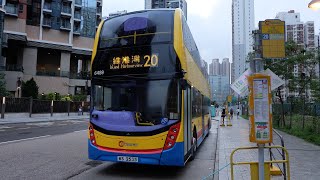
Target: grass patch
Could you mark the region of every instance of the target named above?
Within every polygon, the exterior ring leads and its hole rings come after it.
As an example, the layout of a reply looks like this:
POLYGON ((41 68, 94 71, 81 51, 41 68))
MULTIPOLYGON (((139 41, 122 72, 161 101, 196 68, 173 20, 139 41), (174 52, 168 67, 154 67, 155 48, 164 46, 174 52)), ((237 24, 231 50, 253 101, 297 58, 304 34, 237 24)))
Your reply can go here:
POLYGON ((300 128, 294 128, 290 129, 284 128, 276 128, 278 129, 292 135, 303 139, 307 141, 317 145, 320 146, 320 135, 314 132, 310 131, 306 130, 308 129, 303 130, 300 128))

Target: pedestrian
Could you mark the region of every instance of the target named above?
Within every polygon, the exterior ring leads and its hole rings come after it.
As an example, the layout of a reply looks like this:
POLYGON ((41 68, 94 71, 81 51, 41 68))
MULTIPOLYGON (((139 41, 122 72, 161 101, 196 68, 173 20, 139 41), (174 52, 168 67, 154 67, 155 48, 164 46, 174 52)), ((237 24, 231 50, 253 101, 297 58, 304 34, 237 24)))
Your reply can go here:
POLYGON ((222 124, 220 125, 224 126, 224 119, 226 115, 226 111, 225 107, 223 107, 221 115, 222 120, 222 124))
POLYGON ((83 115, 82 112, 82 106, 80 104, 78 110, 78 115, 83 115))
POLYGON ((239 106, 237 109, 237 119, 239 117, 240 111, 239 106))
POLYGON ((230 108, 230 117, 231 115, 230 119, 232 120, 233 119, 233 115, 234 113, 232 108, 230 108))

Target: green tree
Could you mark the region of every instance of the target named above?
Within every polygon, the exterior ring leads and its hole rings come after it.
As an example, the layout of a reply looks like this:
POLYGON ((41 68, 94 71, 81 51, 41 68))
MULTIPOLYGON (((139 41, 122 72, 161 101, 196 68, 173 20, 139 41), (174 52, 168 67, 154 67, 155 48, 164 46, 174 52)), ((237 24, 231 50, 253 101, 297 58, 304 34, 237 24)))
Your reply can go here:
POLYGON ((39 91, 39 88, 37 84, 32 77, 31 79, 27 81, 22 83, 22 96, 25 97, 34 97, 32 98, 37 99, 39 91))
MULTIPOLYGON (((305 50, 304 48, 298 45, 295 42, 291 41, 286 43, 286 58, 283 60, 266 60, 266 68, 268 68, 287 82, 281 87, 287 88, 292 92, 298 92, 300 97, 303 97, 303 101, 305 102, 306 95, 305 94, 308 88, 313 87, 312 84, 317 77, 315 75, 315 69, 317 62, 314 52, 305 50), (293 72, 295 68, 299 68, 299 74, 293 72)), ((281 124, 279 120, 279 125, 285 126, 284 113, 284 101, 281 96, 281 88, 280 86, 273 95, 279 98, 281 105, 281 115, 282 113, 281 124)), ((304 119, 303 122, 304 125, 304 119)))
POLYGON ((0 73, 0 96, 7 96, 8 94, 7 90, 6 89, 5 74, 4 73, 0 73))

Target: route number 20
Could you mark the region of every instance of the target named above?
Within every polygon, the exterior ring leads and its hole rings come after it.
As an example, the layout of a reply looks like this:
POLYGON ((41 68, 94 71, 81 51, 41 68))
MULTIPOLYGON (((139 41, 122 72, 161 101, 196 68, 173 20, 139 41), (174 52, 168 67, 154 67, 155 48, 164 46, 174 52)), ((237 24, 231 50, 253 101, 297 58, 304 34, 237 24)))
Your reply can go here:
POLYGON ((158 56, 156 55, 151 55, 153 56, 147 55, 145 55, 144 58, 146 62, 145 61, 144 67, 154 67, 158 66, 158 56))

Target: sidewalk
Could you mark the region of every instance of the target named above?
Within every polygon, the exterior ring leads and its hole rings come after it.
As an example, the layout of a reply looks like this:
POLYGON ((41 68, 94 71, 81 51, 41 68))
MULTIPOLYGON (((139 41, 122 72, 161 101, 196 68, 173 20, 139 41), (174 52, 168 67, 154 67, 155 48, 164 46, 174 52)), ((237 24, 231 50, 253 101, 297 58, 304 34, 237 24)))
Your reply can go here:
MULTIPOLYGON (((285 145, 289 153, 290 167, 291 173, 291 179, 299 179, 318 180, 320 176, 320 162, 316 160, 320 157, 320 147, 307 142, 299 138, 280 132, 284 139, 285 145)), ((235 148, 247 146, 256 146, 256 143, 249 143, 249 121, 239 117, 238 119, 235 117, 232 123, 233 126, 229 127, 227 126, 223 127, 219 127, 218 136, 218 146, 219 168, 216 168, 216 170, 220 169, 230 163, 230 154, 235 148)), ((234 162, 253 161, 258 161, 258 155, 256 150, 246 150, 244 151, 240 151, 234 155, 234 162)), ((243 165, 239 166, 234 166, 234 176, 236 180, 246 180, 250 179, 250 169, 248 165, 243 165)), ((219 172, 219 180, 231 180, 230 166, 228 166, 219 172)), ((265 150, 265 160, 269 160, 269 154, 267 150, 265 150)), ((283 179, 283 177, 272 177, 272 179, 283 179)), ((274 140, 275 145, 280 145, 280 143, 274 140)), ((220 119, 220 117, 216 117, 216 119, 220 119)))
POLYGON ((48 114, 32 114, 32 117, 30 118, 28 113, 8 113, 7 115, 6 113, 4 119, 0 119, 0 125, 3 124, 10 124, 21 123, 40 122, 53 121, 72 120, 88 120, 89 118, 89 114, 87 113, 83 113, 83 115, 78 115, 78 113, 71 113, 70 112, 69 117, 67 113, 54 113, 52 117, 51 116, 48 112, 48 114))

